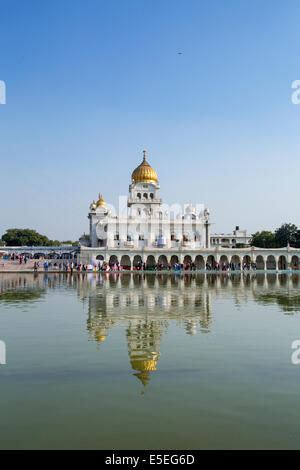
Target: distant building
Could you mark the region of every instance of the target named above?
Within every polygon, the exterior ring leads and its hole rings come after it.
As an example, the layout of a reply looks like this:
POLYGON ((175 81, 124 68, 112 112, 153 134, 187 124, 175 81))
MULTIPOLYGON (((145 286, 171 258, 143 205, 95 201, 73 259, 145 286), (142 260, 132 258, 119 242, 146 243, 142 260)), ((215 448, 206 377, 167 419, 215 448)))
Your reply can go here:
POLYGON ((211 234, 210 239, 211 248, 217 246, 224 248, 230 248, 241 247, 242 244, 245 248, 246 247, 250 246, 251 235, 249 235, 245 229, 241 230, 237 225, 232 234, 223 234, 225 233, 217 234, 211 234))

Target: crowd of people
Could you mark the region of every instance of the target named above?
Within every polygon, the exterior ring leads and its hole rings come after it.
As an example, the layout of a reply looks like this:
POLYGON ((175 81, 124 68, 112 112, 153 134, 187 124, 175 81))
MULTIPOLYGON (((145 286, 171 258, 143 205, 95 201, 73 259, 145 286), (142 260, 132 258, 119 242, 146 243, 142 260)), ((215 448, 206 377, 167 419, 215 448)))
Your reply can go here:
POLYGON ((15 261, 19 263, 20 264, 26 264, 29 258, 30 260, 31 258, 30 256, 18 255, 13 254, 9 254, 7 255, 3 255, 2 258, 4 260, 15 261))
MULTIPOLYGON (((42 269, 45 271, 50 271, 79 272, 83 272, 124 271, 128 270, 139 271, 189 271, 203 270, 204 266, 199 266, 192 262, 176 263, 169 264, 161 263, 150 265, 140 262, 132 267, 128 265, 121 265, 118 261, 115 263, 107 263, 102 260, 94 262, 93 264, 86 264, 78 263, 76 258, 72 259, 65 259, 60 256, 53 259, 43 259, 43 257, 36 256, 16 255, 9 255, 9 259, 18 263, 26 265, 29 259, 34 260, 33 269, 35 271, 42 269)), ((239 263, 225 263, 227 262, 218 263, 213 260, 211 263, 207 262, 205 266, 206 271, 231 271, 252 270, 256 270, 256 264, 251 262, 239 263)))
POLYGON ((253 269, 251 270, 256 270, 256 263, 249 263, 251 262, 245 263, 233 263, 231 262, 228 264, 224 262, 222 263, 217 263, 211 264, 207 263, 206 266, 206 270, 225 271, 233 271, 248 270, 253 269))
MULTIPOLYGON (((1 259, 6 260, 14 261, 18 261, 20 264, 25 263, 29 260, 40 260, 45 258, 45 255, 41 254, 21 254, 16 254, 12 253, 12 254, 1 253, 1 259)), ((47 259, 59 260, 70 259, 76 259, 76 253, 74 256, 71 254, 57 254, 51 253, 53 254, 48 254, 46 255, 47 259)))

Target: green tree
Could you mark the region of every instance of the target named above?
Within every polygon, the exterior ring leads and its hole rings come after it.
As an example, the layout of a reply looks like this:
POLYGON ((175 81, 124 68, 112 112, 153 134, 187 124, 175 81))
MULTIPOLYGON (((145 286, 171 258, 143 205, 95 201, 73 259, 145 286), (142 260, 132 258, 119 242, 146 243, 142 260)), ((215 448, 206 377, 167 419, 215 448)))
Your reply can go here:
POLYGON ((61 242, 57 240, 49 240, 48 242, 48 246, 61 246, 61 242))
POLYGON ((286 247, 288 243, 292 246, 295 247, 297 243, 298 231, 297 225, 291 224, 286 223, 281 225, 275 232, 275 238, 277 247, 286 247))
POLYGON ((257 232, 253 234, 249 245, 261 248, 275 248, 276 246, 275 234, 273 232, 269 231, 260 231, 262 232, 257 232))
POLYGON ((300 230, 298 229, 297 231, 295 244, 295 248, 300 248, 300 230))
POLYGON ((16 229, 8 229, 2 237, 2 241, 8 246, 48 246, 50 240, 45 236, 40 234, 34 230, 28 229, 20 229, 14 228, 16 229))

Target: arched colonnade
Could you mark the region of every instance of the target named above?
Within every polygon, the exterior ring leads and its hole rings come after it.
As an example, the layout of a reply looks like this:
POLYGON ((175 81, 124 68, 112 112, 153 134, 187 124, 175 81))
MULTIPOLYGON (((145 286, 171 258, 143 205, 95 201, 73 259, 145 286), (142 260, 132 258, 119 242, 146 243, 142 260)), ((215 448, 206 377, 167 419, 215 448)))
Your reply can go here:
POLYGON ((140 267, 144 264, 149 269, 159 266, 160 269, 176 268, 182 265, 184 269, 207 270, 230 270, 234 271, 247 269, 266 270, 299 270, 299 260, 300 256, 295 255, 263 254, 253 253, 252 256, 245 254, 198 254, 192 253, 186 254, 182 253, 178 254, 171 254, 173 253, 163 254, 156 253, 150 254, 124 254, 120 253, 112 254, 107 253, 96 256, 96 260, 101 260, 110 265, 119 265, 126 269, 135 269, 140 267))

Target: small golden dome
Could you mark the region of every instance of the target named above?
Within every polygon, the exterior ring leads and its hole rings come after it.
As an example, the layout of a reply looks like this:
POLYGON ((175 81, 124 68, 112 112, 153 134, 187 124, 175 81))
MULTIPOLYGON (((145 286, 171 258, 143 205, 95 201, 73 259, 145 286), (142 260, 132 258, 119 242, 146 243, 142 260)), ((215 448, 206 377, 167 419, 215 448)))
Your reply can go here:
POLYGON ((98 206, 105 207, 106 205, 106 203, 103 198, 101 194, 99 194, 99 198, 96 204, 96 207, 100 207, 98 206))
POLYGON ((146 160, 146 151, 144 150, 143 162, 133 171, 132 176, 132 181, 135 183, 141 182, 146 183, 157 183, 158 177, 156 172, 149 164, 146 160))

